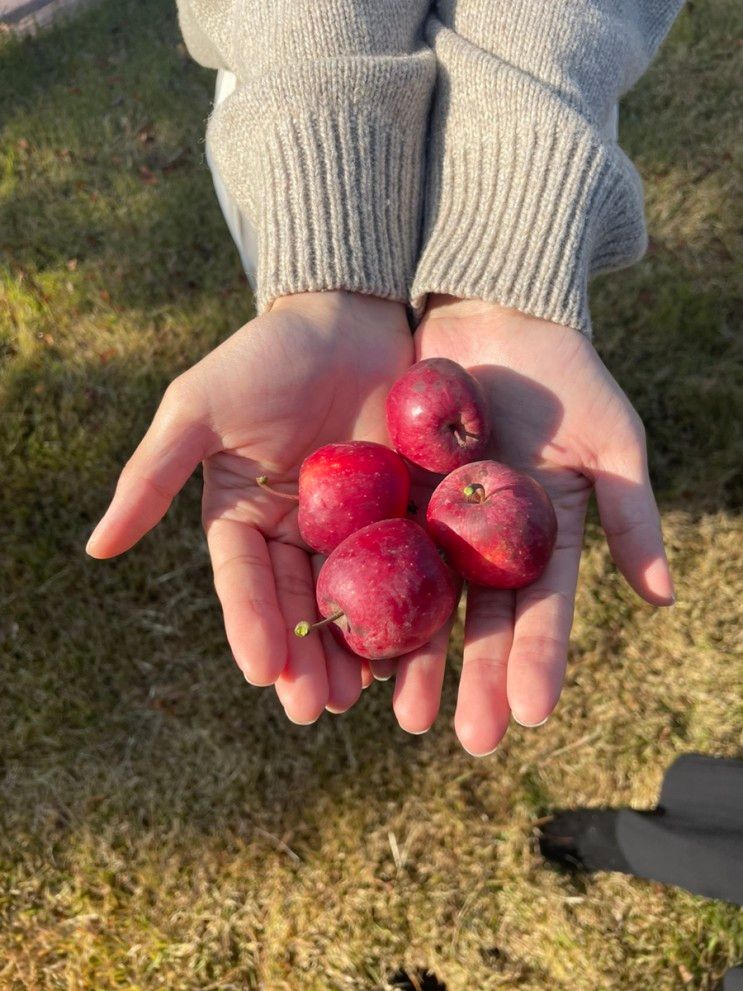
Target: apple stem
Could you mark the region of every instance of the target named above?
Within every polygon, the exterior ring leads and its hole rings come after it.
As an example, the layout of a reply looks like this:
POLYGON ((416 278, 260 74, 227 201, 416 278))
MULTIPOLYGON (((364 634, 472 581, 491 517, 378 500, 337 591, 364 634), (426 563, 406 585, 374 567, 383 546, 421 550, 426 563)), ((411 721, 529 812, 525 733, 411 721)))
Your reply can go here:
POLYGON ((467 438, 478 439, 480 435, 467 431, 461 423, 452 426, 451 428, 461 447, 465 447, 467 438))
POLYGON ((343 611, 338 611, 320 621, 313 623, 303 620, 297 623, 294 629, 295 636, 302 638, 308 636, 312 631, 334 622, 344 616, 343 611))
POLYGON ((295 494, 282 492, 274 488, 268 484, 268 476, 262 475, 255 478, 257 485, 276 496, 295 502, 299 502, 299 496, 295 494))
POLYGON ((462 490, 465 497, 469 502, 478 503, 483 503, 487 498, 484 487, 479 483, 470 483, 462 490))

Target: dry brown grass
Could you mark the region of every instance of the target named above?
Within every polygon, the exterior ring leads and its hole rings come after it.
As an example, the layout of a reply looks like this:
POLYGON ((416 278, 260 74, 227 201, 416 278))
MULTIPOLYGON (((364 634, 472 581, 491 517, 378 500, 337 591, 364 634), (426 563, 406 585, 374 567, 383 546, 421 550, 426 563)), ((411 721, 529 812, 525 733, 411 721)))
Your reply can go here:
POLYGON ((567 688, 555 717, 538 730, 513 729, 496 756, 473 761, 456 746, 451 727, 458 660, 454 651, 440 721, 423 739, 403 735, 390 713, 390 685, 375 685, 351 714, 304 729, 287 725, 272 694, 249 689, 227 657, 198 522, 198 484, 194 481, 162 527, 125 559, 105 566, 85 559, 81 548, 125 456, 146 423, 165 381, 245 319, 250 305, 198 151, 211 80, 179 54, 171 3, 117 0, 50 36, 0 50, 4 113, 0 183, 0 244, 6 254, 0 293, 2 534, 0 748, 0 987, 9 991, 261 990, 382 991, 400 971, 432 970, 450 991, 633 991, 712 988, 728 964, 743 956, 743 927, 735 909, 618 876, 575 881, 543 866, 533 848, 534 820, 553 809, 578 804, 652 804, 664 768, 682 751, 734 754, 740 747, 741 442, 740 237, 734 186, 738 163, 733 104, 736 10, 733 0, 700 1, 684 14, 665 53, 625 108, 625 140, 647 179, 653 251, 637 269, 602 281, 595 294, 598 345, 646 419, 679 598, 675 609, 655 612, 639 603, 616 576, 594 523, 589 530, 567 688))

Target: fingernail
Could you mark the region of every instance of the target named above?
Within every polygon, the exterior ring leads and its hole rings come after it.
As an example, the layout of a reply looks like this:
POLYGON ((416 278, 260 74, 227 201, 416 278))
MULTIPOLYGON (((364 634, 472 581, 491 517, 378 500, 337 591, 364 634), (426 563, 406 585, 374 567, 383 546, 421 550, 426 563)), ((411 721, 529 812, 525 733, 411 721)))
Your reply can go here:
POLYGON ((676 598, 675 594, 672 594, 667 597, 667 601, 652 603, 657 608, 667 609, 673 607, 676 603, 676 598))
POLYGON ((108 516, 108 509, 99 520, 92 532, 85 547, 86 553, 91 554, 92 549, 94 544, 99 537, 103 529, 104 524, 108 516))
POLYGON ((671 600, 668 604, 671 605, 675 602, 675 589, 668 563, 665 557, 661 557, 652 562, 645 574, 645 581, 649 589, 656 595, 663 598, 667 598, 671 600))
POLYGON ((308 726, 313 724, 317 721, 316 717, 307 721, 300 721, 293 718, 287 713, 285 713, 289 721, 295 725, 300 726, 308 726))
POLYGON ((385 682, 391 679, 392 678, 392 674, 385 676, 379 676, 375 674, 374 675, 374 679, 377 681, 381 682, 385 682))
POLYGON ((476 753, 470 750, 463 744, 461 745, 467 754, 475 758, 480 758, 489 756, 493 754, 498 749, 497 746, 489 751, 480 753, 476 753))
POLYGON ((91 553, 91 548, 95 540, 100 524, 95 527, 88 540, 85 546, 85 551, 89 556, 91 553))
POLYGON ((535 723, 530 723, 521 721, 512 711, 512 716, 515 722, 519 725, 524 728, 537 728, 544 725, 549 719, 549 715, 545 717, 542 721, 535 723))

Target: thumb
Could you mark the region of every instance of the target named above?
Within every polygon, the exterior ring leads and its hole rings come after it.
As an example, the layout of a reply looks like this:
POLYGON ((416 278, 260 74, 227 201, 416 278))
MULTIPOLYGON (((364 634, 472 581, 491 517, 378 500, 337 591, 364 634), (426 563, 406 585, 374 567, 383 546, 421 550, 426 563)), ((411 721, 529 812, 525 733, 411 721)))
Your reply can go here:
POLYGON ((218 443, 206 420, 205 411, 188 372, 174 381, 167 389, 150 427, 120 475, 112 501, 88 542, 86 552, 96 558, 109 558, 127 551, 163 518, 173 499, 202 460, 217 449, 218 443))
POLYGON ((675 602, 674 587, 665 551, 660 518, 649 478, 643 426, 638 422, 631 439, 602 459, 594 478, 601 523, 606 535, 612 556, 619 569, 632 587, 642 598, 654 605, 667 606, 675 602))

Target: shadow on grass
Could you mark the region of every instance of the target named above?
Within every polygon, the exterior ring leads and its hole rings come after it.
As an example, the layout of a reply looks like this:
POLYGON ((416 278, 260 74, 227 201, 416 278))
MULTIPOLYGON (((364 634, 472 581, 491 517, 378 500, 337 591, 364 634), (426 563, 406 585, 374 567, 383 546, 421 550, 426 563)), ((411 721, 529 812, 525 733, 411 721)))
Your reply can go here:
MULTIPOLYGON (((197 831, 262 829, 295 852, 314 840, 307 828, 309 807, 334 800, 363 807, 368 797, 367 777, 374 778, 373 807, 392 801, 428 762, 443 760, 458 749, 450 728, 456 695, 455 673, 449 669, 437 730, 424 740, 410 737, 398 728, 390 707, 391 686, 376 685, 365 693, 355 714, 339 718, 326 715, 314 729, 289 726, 273 692, 248 688, 230 659, 199 521, 200 479, 192 478, 162 524, 125 557, 108 562, 87 560, 82 549, 119 470, 150 418, 159 368, 134 376, 132 362, 113 360, 104 365, 16 359, 6 374, 6 400, 15 417, 5 468, 13 484, 0 495, 0 510, 10 523, 10 566, 2 595, 4 651, 10 676, 3 700, 5 792, 12 804, 14 828, 33 836, 41 807, 48 807, 55 829, 102 828, 114 809, 126 827, 169 830, 182 822, 197 831), (368 749, 369 723, 375 726, 373 750, 368 749), (89 806, 91 793, 99 795, 99 805, 89 806)), ((561 418, 561 405, 539 386, 533 398, 548 410, 547 429, 556 430, 561 418)), ((501 369, 493 372, 501 390, 510 386, 501 369)), ((521 775, 520 788, 528 792, 528 776, 521 775)), ((547 811, 540 799, 535 811, 547 811)))
MULTIPOLYGON (((432 743, 408 736, 398 728, 391 710, 391 686, 378 685, 364 695, 355 718, 324 717, 316 727, 290 726, 273 692, 247 687, 228 652, 199 519, 200 479, 192 479, 163 523, 126 557, 105 563, 86 558, 83 548, 92 524, 105 504, 119 464, 132 449, 150 414, 150 379, 133 376, 131 366, 113 359, 104 366, 33 361, 25 367, 17 357, 5 382, 7 405, 15 414, 4 467, 14 482, 0 494, 0 510, 5 518, 9 564, 0 581, 0 642, 7 683, 0 702, 5 834, 42 845, 71 842, 79 831, 130 836, 182 828, 192 835, 248 837, 303 858, 318 843, 312 822, 318 807, 334 802, 366 805, 369 775, 376 777, 374 805, 393 800, 430 755, 432 743), (374 749, 368 747, 369 721, 376 726, 374 749)), ((454 687, 450 676, 442 723, 435 747, 456 750, 448 736, 454 687)))
MULTIPOLYGON (((6 687, 0 699, 5 834, 10 844, 62 855, 77 834, 109 835, 134 849, 146 836, 167 837, 179 828, 194 839, 195 860, 206 835, 226 845, 244 837, 285 854, 293 864, 309 859, 322 841, 318 829, 332 827, 334 806, 357 806, 359 830, 380 820, 428 767, 461 766, 451 727, 456 685, 449 670, 441 717, 433 733, 419 740, 399 731, 390 708, 391 685, 374 685, 352 715, 338 719, 326 715, 313 729, 289 726, 273 693, 247 688, 228 655, 200 529, 198 480, 191 481, 162 526, 123 560, 102 564, 84 559, 83 544, 121 464, 140 435, 173 368, 147 354, 141 367, 115 360, 102 364, 15 355, 6 369, 7 428, 3 450, 4 589, 0 594, 0 635, 6 687)), ((7 161, 0 191, 0 241, 12 272, 63 280, 70 261, 125 314, 187 306, 235 287, 238 261, 220 216, 200 151, 212 77, 180 56, 171 3, 116 0, 45 36, 0 48, 0 73, 7 161)), ((600 282, 596 291, 599 349, 645 418, 662 509, 697 514, 739 506, 741 493, 740 346, 731 330, 741 313, 732 288, 717 290, 698 268, 702 254, 659 239, 654 252, 640 268, 600 282)), ((634 151, 652 168, 656 123, 644 128, 640 93, 633 100, 634 151)), ((472 780, 483 771, 462 771, 464 808, 478 816, 486 809, 472 780)), ((668 170, 687 142, 678 128, 654 163, 668 170)), ((532 808, 543 808, 546 796, 523 775, 518 785, 532 808)), ((707 266, 732 275, 732 263, 722 257, 707 266)), ((671 93, 681 77, 661 81, 671 93)), ((682 74, 684 60, 666 63, 682 74)))
POLYGON ((78 273, 101 284, 114 308, 146 310, 186 300, 200 291, 218 293, 239 277, 239 262, 217 204, 203 150, 204 123, 211 108, 213 76, 186 57, 179 43, 172 4, 112 0, 34 39, 4 41, 0 50, 0 91, 2 95, 2 128, 6 180, 0 187, 0 244, 11 272, 55 275, 73 263, 78 273))
POLYGON ((426 969, 419 969, 413 972, 402 969, 389 977, 390 986, 398 991, 447 991, 446 984, 438 979, 435 974, 426 969))
MULTIPOLYGON (((13 446, 27 453, 13 462, 14 555, 9 596, 20 632, 10 637, 24 676, 14 678, 12 712, 20 733, 11 749, 23 765, 35 759, 66 777, 85 765, 75 741, 91 753, 110 749, 107 774, 121 761, 137 763, 139 779, 183 792, 185 805, 169 799, 170 813, 215 820, 249 804, 285 800, 297 810, 310 797, 321 761, 340 795, 368 759, 390 762, 397 782, 414 772, 411 754, 426 754, 426 744, 410 740, 395 727, 384 688, 364 700, 382 729, 373 759, 357 752, 353 720, 324 719, 317 732, 288 728, 272 694, 220 689, 229 669, 208 564, 196 525, 198 484, 193 481, 164 526, 125 560, 103 566, 82 559, 83 540, 122 461, 148 422, 141 403, 153 408, 169 372, 153 366, 147 394, 126 364, 74 367, 43 361, 26 366, 17 358, 8 376, 8 406, 24 412, 13 446), (200 760, 191 765, 182 748, 207 746, 195 728, 205 719, 230 756, 232 772, 204 779, 200 760), (249 726, 251 745, 264 747, 270 774, 255 760, 255 778, 240 777, 239 743, 249 726), (25 701, 32 685, 46 685, 43 707, 29 711, 25 701), (65 402, 54 429, 52 408, 65 402)), ((72 258, 110 286, 112 306, 141 311, 219 292, 234 284, 238 262, 221 219, 199 151, 212 77, 181 56, 170 5, 118 0, 32 41, 10 44, 0 52, 0 70, 14 183, 1 197, 0 224, 12 266, 55 273, 72 258)), ((735 301, 699 290, 680 256, 661 245, 638 273, 620 276, 624 287, 599 293, 607 359, 645 416, 664 507, 696 511, 735 506, 740 490, 740 443, 730 410, 740 398, 734 382, 733 343, 727 332, 735 301)), ((449 678, 444 708, 453 711, 453 682, 449 678)))

